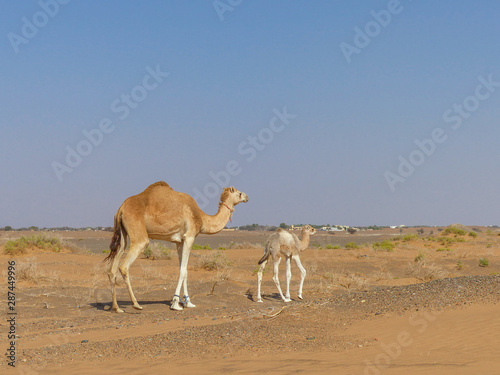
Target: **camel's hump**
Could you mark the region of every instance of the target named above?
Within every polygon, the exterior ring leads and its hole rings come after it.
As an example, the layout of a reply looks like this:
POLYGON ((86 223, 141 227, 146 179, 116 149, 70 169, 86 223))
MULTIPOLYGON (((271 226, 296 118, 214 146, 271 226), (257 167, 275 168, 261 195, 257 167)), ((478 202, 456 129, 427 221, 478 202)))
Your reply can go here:
POLYGON ((156 182, 150 185, 146 190, 151 189, 158 187, 166 187, 172 189, 167 183, 163 181, 158 181, 160 182, 156 182))

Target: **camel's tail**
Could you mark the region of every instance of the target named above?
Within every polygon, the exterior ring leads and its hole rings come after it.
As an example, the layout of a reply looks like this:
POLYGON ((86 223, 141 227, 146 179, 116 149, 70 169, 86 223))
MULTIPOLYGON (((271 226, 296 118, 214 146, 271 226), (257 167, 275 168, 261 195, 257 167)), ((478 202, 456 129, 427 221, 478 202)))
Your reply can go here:
POLYGON ((267 260, 271 254, 271 249, 269 245, 270 244, 266 244, 263 256, 262 257, 258 262, 258 264, 262 264, 263 262, 267 261, 267 260))
POLYGON ((114 221, 114 231, 112 239, 110 245, 110 254, 103 260, 111 262, 115 257, 121 245, 122 237, 124 241, 124 247, 126 247, 126 238, 127 234, 122 222, 122 212, 121 207, 115 216, 114 221))

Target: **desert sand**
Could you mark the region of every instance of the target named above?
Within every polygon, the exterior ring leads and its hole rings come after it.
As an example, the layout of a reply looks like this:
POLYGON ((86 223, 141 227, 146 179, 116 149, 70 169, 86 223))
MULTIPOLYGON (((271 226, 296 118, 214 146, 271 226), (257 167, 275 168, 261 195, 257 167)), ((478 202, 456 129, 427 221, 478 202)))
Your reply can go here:
MULTIPOLYGON (((103 261, 110 237, 109 232, 60 232, 67 245, 59 252, 35 249, 16 255, 1 255, 4 286, 7 291, 7 262, 15 259, 17 276, 16 295, 17 322, 16 331, 16 369, 9 368, 5 359, 0 364, 0 373, 45 374, 132 374, 178 372, 197 374, 250 373, 423 374, 487 374, 498 373, 500 317, 500 238, 495 230, 480 227, 477 237, 448 235, 452 240, 444 241, 436 228, 425 228, 424 235, 399 238, 393 251, 374 249, 373 243, 399 236, 399 230, 360 232, 354 235, 318 233, 301 257, 307 272, 302 301, 296 297, 299 277, 298 270, 292 264, 291 303, 284 303, 279 299, 269 265, 264 275, 262 303, 255 303, 257 261, 262 254, 262 244, 270 232, 223 232, 209 238, 200 236, 196 242, 201 245, 209 244, 214 250, 193 250, 188 275, 191 299, 198 307, 180 312, 170 311, 169 306, 177 280, 179 262, 173 252, 156 259, 139 258, 131 268, 131 281, 143 311, 133 309, 123 282, 118 289, 118 300, 125 314, 109 312, 111 296, 103 261), (489 266, 479 267, 479 258, 488 258, 489 266), (343 246, 354 241, 360 247, 348 250, 343 246)), ((7 321, 1 321, 2 343, 7 350, 7 321)), ((4 232, 0 238, 0 244, 23 233, 4 232)), ((7 314, 7 293, 2 293, 2 310, 7 314)), ((282 286, 286 283, 283 263, 279 274, 282 286)), ((414 233, 417 229, 405 229, 403 236, 414 233)))

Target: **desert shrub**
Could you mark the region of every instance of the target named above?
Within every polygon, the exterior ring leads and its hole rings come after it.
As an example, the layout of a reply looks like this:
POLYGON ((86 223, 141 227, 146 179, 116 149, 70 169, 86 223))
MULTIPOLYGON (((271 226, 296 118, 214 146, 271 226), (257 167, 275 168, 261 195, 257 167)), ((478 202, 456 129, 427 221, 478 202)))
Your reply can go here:
POLYGON ((418 235, 416 234, 408 234, 406 235, 401 237, 401 240, 405 242, 408 242, 413 240, 418 239, 418 235))
POLYGON ((150 242, 150 243, 147 248, 143 251, 143 257, 154 260, 155 259, 164 259, 169 260, 173 258, 173 251, 160 243, 156 242, 150 242))
POLYGON ((197 261, 197 266, 210 271, 215 270, 220 270, 229 267, 230 263, 226 256, 222 251, 220 250, 206 254, 200 256, 197 261))
POLYGON ((462 270, 463 268, 463 263, 460 259, 459 261, 457 261, 456 267, 458 270, 462 270))
POLYGON ((223 248, 224 247, 228 249, 254 249, 254 248, 258 249, 262 249, 265 247, 261 244, 255 243, 251 243, 244 241, 246 242, 236 242, 238 243, 231 242, 228 246, 227 244, 223 244, 223 248))
POLYGON ((447 227, 443 232, 444 235, 452 234, 456 235, 460 235, 462 236, 467 234, 468 233, 464 230, 456 227, 447 227))
POLYGON ((414 262, 409 262, 407 269, 407 274, 423 281, 429 281, 446 277, 446 271, 441 267, 432 263, 428 263, 425 259, 420 261, 414 262))
POLYGON ((372 246, 374 250, 377 250, 391 252, 394 250, 395 244, 388 240, 385 240, 381 242, 374 242, 372 246))
POLYGON ((25 262, 18 262, 16 266, 16 276, 18 280, 23 281, 37 281, 40 275, 36 261, 35 263, 36 258, 27 258, 25 262))
POLYGON ((62 248, 62 243, 60 238, 48 235, 44 233, 39 234, 30 236, 23 236, 18 239, 9 241, 5 244, 4 253, 11 255, 20 254, 25 253, 27 249, 31 248, 35 248, 49 250, 56 252, 59 252, 62 248))
POLYGON ((211 249, 210 245, 206 244, 208 245, 200 245, 195 243, 192 245, 192 249, 195 250, 200 250, 204 249, 211 250, 211 249))
POLYGON ((476 232, 472 232, 472 231, 468 233, 469 236, 475 238, 478 236, 476 232))
POLYGON ((338 245, 327 244, 325 247, 327 249, 340 249, 340 246, 338 245))
POLYGON ((415 257, 414 262, 420 262, 424 260, 425 258, 425 253, 421 252, 415 257))
POLYGON ((490 264, 488 259, 484 258, 480 258, 479 261, 479 266, 482 267, 488 267, 490 264))
POLYGON ((346 248, 344 249, 357 249, 360 247, 354 242, 348 242, 350 243, 346 243, 344 247, 346 248))
POLYGON ((458 241, 456 240, 458 239, 447 237, 438 237, 437 239, 440 243, 440 244, 444 246, 448 246, 458 241))
POLYGON ((448 248, 439 248, 435 251, 440 252, 449 251, 453 251, 452 249, 448 248))
POLYGON ((322 248, 320 244, 318 243, 313 243, 313 245, 312 246, 317 248, 320 249, 322 248))

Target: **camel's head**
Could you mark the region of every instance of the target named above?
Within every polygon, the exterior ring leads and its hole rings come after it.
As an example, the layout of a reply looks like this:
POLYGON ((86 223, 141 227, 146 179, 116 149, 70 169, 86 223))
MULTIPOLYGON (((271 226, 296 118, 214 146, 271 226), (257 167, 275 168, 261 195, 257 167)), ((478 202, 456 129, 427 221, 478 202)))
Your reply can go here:
POLYGON ((316 229, 309 225, 305 225, 303 228, 303 231, 308 233, 310 235, 314 235, 316 233, 316 229))
POLYGON ((242 203, 248 202, 248 196, 244 193, 239 191, 233 187, 226 187, 228 188, 224 188, 220 198, 221 202, 226 203, 230 203, 234 206, 238 204, 244 202, 242 203))

